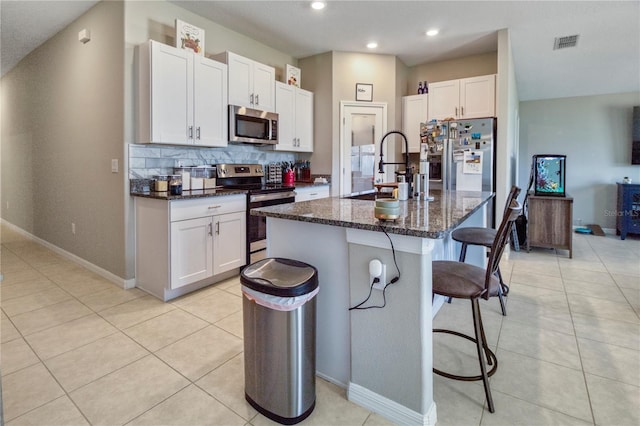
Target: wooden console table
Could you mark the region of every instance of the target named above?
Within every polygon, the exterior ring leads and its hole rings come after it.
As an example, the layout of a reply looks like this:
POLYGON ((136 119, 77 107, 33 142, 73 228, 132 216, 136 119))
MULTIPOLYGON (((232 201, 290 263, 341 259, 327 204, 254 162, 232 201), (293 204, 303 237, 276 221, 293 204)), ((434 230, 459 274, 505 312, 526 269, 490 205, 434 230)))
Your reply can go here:
POLYGON ((569 251, 569 258, 572 258, 572 216, 573 198, 567 196, 563 197, 549 196, 537 196, 530 193, 528 197, 527 246, 527 251, 530 251, 530 246, 560 249, 564 249, 569 251))

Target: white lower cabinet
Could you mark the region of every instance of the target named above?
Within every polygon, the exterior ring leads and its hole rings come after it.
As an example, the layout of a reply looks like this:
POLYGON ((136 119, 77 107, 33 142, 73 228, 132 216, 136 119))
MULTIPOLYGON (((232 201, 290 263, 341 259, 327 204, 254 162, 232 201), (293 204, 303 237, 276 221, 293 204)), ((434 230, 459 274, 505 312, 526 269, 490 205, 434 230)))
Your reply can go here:
POLYGON ((295 198, 295 202, 307 201, 317 199, 330 197, 330 190, 329 185, 314 185, 312 186, 296 187, 295 191, 296 193, 295 198))
POLYGON ((166 301, 218 281, 236 273, 239 268, 245 265, 246 249, 246 196, 242 194, 234 195, 171 201, 146 198, 136 198, 136 286, 166 301))
POLYGON ((212 218, 206 217, 174 222, 171 223, 171 288, 177 288, 213 276, 213 259, 212 218))

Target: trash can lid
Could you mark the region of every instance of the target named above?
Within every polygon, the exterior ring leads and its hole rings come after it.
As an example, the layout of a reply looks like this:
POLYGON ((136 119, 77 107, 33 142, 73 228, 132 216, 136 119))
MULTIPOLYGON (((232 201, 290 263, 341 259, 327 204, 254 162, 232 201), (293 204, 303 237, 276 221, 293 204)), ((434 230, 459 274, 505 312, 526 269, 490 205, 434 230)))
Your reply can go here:
POLYGON ((256 262, 246 267, 241 273, 241 283, 251 289, 272 295, 284 297, 294 297, 303 295, 311 292, 318 287, 317 272, 316 268, 312 266, 302 262, 290 259, 280 258, 267 258, 256 262))

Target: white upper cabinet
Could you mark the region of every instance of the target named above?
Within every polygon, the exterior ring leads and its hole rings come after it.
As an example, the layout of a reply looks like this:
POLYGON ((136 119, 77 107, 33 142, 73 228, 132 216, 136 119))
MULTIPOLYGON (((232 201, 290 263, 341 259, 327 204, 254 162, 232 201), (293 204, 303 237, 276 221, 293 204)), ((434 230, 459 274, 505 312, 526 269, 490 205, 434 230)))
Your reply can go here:
POLYGON ((224 52, 214 56, 214 58, 228 65, 228 104, 233 105, 244 106, 250 108, 273 112, 275 109, 275 69, 272 67, 241 56, 231 52, 224 52))
POLYGON ((313 93, 296 87, 279 82, 275 82, 276 100, 276 111, 279 117, 278 122, 278 143, 274 148, 281 151, 308 152, 313 152, 313 93))
POLYGON ((142 143, 156 143, 210 146, 227 146, 227 121, 226 92, 227 65, 196 55, 188 50, 178 49, 152 40, 139 47, 139 108, 138 141, 142 143))
POLYGON ((195 133, 194 144, 206 146, 227 146, 228 139, 227 128, 228 123, 227 116, 228 112, 227 103, 227 68, 225 64, 193 54, 194 60, 194 117, 195 133))
MULTIPOLYGON (((403 132, 407 138, 410 153, 420 153, 420 123, 427 122, 428 120, 428 103, 429 95, 425 94, 420 94, 418 95, 405 96, 402 100, 402 123, 403 132)), ((404 150, 404 145, 402 149, 404 150)))
POLYGON ((495 117, 495 75, 483 76, 439 82, 429 84, 428 116, 429 120, 436 119, 441 120, 447 118, 465 119, 491 117, 495 117))

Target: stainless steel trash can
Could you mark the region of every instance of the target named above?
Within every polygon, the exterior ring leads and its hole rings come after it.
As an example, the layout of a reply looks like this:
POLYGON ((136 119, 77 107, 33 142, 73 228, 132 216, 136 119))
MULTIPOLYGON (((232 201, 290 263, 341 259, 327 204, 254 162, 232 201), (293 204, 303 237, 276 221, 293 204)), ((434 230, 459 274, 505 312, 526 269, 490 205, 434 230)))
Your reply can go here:
POLYGON ((312 266, 295 260, 279 258, 268 258, 256 262, 246 267, 241 274, 243 307, 245 386, 245 398, 254 408, 267 417, 281 424, 296 424, 310 415, 315 406, 315 357, 316 295, 318 291, 317 269, 312 266))

